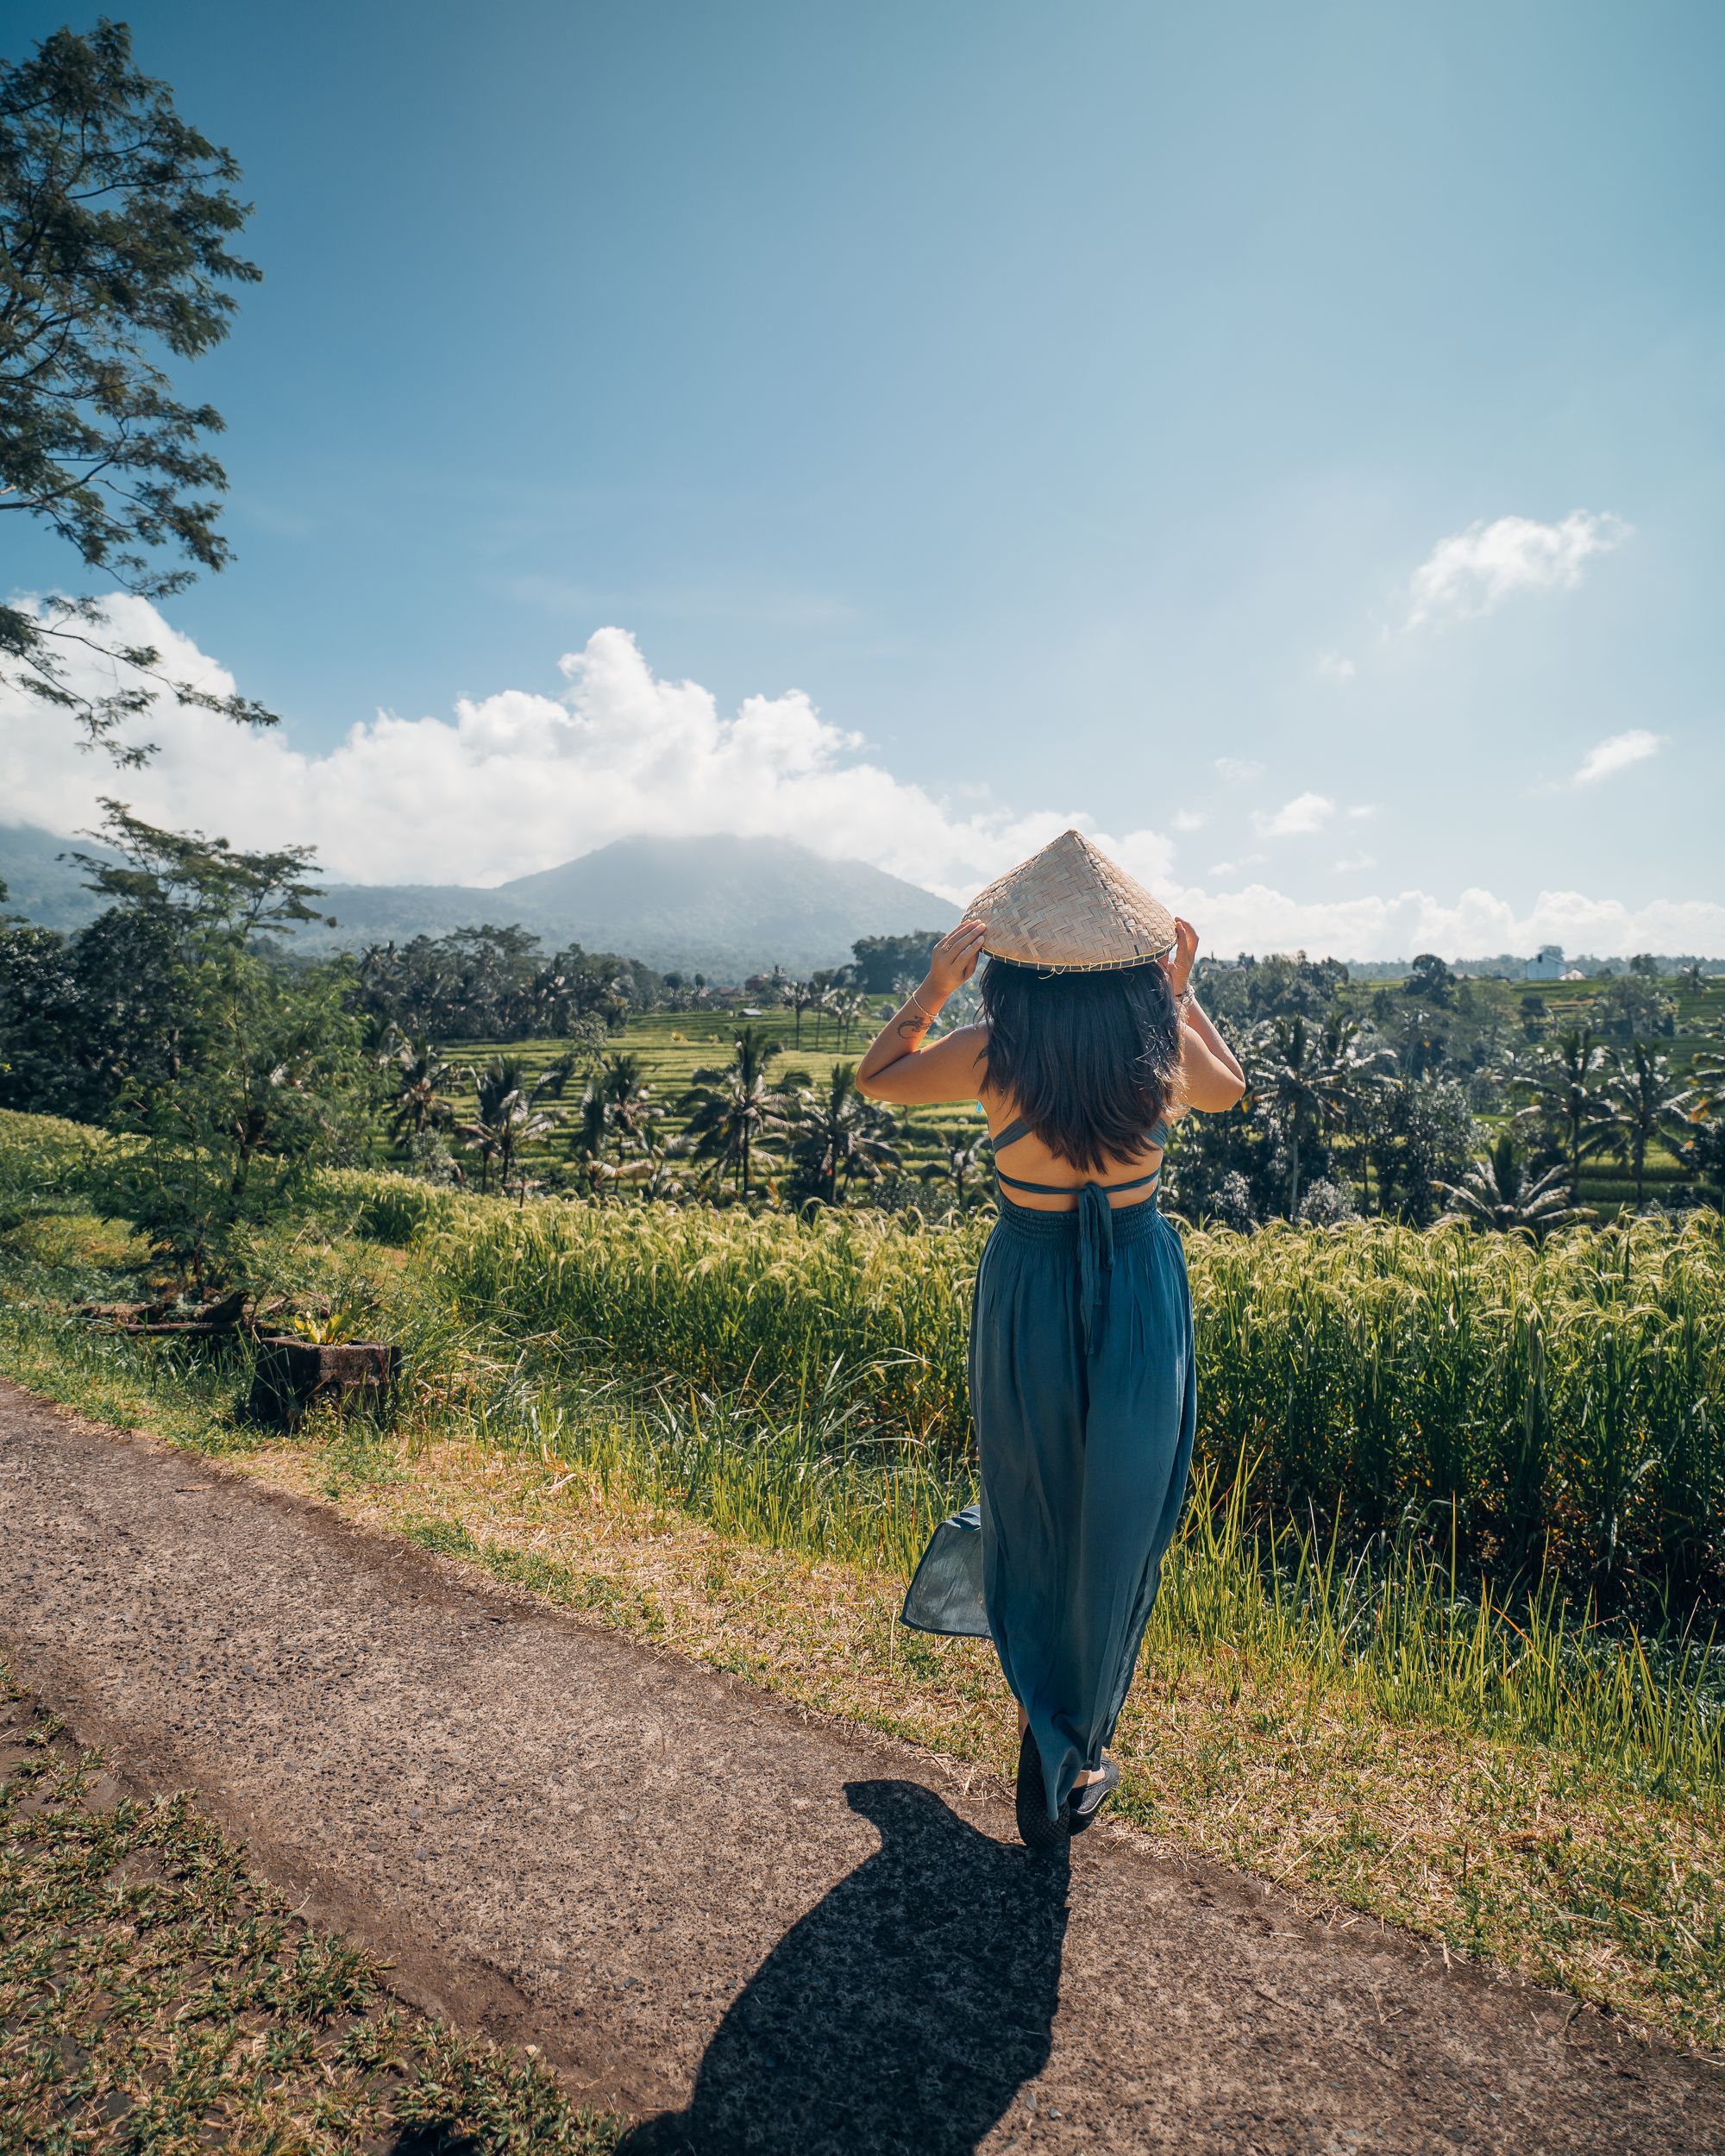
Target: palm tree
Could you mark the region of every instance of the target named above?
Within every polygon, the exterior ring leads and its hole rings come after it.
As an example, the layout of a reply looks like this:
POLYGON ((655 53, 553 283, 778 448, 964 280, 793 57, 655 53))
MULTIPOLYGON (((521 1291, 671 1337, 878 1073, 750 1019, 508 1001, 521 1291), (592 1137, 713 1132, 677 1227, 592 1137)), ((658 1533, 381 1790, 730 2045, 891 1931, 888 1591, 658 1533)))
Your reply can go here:
POLYGON ((1503 1131, 1485 1156, 1474 1163, 1458 1184, 1437 1186, 1452 1208, 1443 1219, 1502 1232, 1528 1233, 1539 1240, 1553 1230, 1584 1217, 1570 1201, 1562 1165, 1533 1175, 1512 1132, 1503 1131))
POLYGON ((474 1120, 460 1126, 460 1133, 480 1156, 482 1169, 481 1194, 487 1191, 491 1160, 500 1160, 500 1184, 505 1190, 519 1146, 554 1129, 555 1117, 533 1107, 538 1085, 530 1081, 518 1057, 499 1054, 474 1075, 478 1112, 474 1120))
POLYGON ((803 1012, 819 1002, 819 993, 808 981, 792 979, 785 981, 780 990, 780 1002, 794 1010, 794 1046, 800 1047, 800 1023, 803 1012))
POLYGON ((1332 1119, 1337 1092, 1336 1075, 1324 1067, 1320 1042, 1303 1015, 1274 1018, 1260 1029, 1248 1050, 1251 1090, 1282 1136, 1289 1160, 1286 1215, 1296 1220, 1304 1149, 1320 1139, 1325 1124, 1332 1119))
POLYGON ((963 1216, 973 1177, 987 1178, 991 1163, 988 1134, 985 1130, 967 1144, 962 1134, 947 1141, 945 1174, 951 1181, 957 1211, 963 1216))
POLYGON ((583 1092, 576 1120, 572 1128, 571 1150, 574 1156, 592 1165, 602 1158, 606 1131, 609 1126, 609 1106, 601 1079, 596 1075, 590 1078, 583 1092))
POLYGON ((1725 1107, 1725 1053, 1709 1049, 1694 1057, 1687 1073, 1690 1082, 1684 1096, 1684 1115, 1691 1122, 1720 1113, 1725 1107))
POLYGON ((1694 1058, 1688 1073, 1690 1082, 1679 1100, 1685 1129, 1682 1153, 1685 1167, 1693 1169, 1703 1183, 1710 1178, 1719 1188, 1719 1204, 1725 1208, 1725 1054, 1710 1050, 1694 1058))
POLYGON ((1560 1033, 1551 1044, 1540 1074, 1532 1080, 1532 1090, 1559 1143, 1568 1168, 1571 1201, 1578 1200, 1582 1161, 1601 1150, 1609 1138, 1605 1121, 1609 1112, 1598 1080, 1607 1051, 1589 1026, 1585 1025, 1560 1033))
POLYGON ((452 1074, 452 1066, 442 1060, 428 1039, 400 1042, 395 1057, 398 1069, 390 1118, 391 1133, 398 1140, 405 1135, 422 1139, 430 1129, 447 1127, 453 1119, 454 1110, 440 1091, 452 1074))
POLYGON ((767 1037, 761 1028, 745 1025, 737 1036, 733 1059, 727 1067, 696 1069, 691 1087, 677 1105, 688 1119, 686 1133, 693 1157, 727 1163, 734 1168, 739 1194, 747 1196, 752 1150, 762 1137, 786 1127, 795 1104, 769 1090, 765 1075, 767 1066, 780 1052, 780 1044, 767 1037))
POLYGON ((609 1126, 618 1133, 619 1160, 625 1147, 642 1151, 648 1150, 651 1128, 659 1113, 652 1103, 650 1089, 644 1082, 645 1068, 637 1054, 624 1052, 608 1058, 599 1076, 599 1087, 605 1105, 609 1126))
POLYGON ((1664 1134, 1679 1130, 1686 1122, 1687 1092, 1672 1085, 1668 1059, 1636 1041, 1627 1052, 1619 1052, 1605 1089, 1606 1111, 1613 1148, 1628 1160, 1634 1180, 1636 1210, 1644 1205, 1646 1162, 1648 1147, 1664 1134))
MULTIPOLYGON (((1396 1061, 1394 1052, 1387 1048, 1362 1046, 1362 1025, 1337 1010, 1326 1020, 1319 1046, 1319 1075, 1314 1081, 1330 1120, 1339 1125, 1349 1142, 1358 1141, 1357 1150, 1363 1153, 1371 1104, 1382 1089, 1396 1061)), ((1366 1200, 1370 1203, 1369 1155, 1358 1159, 1366 1200)))
POLYGON ((834 990, 830 993, 828 1000, 832 1016, 840 1031, 842 1048, 848 1047, 852 1031, 867 1013, 867 1002, 862 995, 853 991, 834 990))
POLYGON ((835 1064, 829 1073, 826 1095, 819 1100, 806 1099, 800 1119, 798 1152, 812 1169, 821 1194, 830 1203, 837 1203, 840 1175, 848 1197, 852 1179, 858 1172, 873 1178, 882 1166, 898 1166, 900 1157, 890 1141, 896 1129, 891 1116, 856 1092, 854 1064, 835 1064))

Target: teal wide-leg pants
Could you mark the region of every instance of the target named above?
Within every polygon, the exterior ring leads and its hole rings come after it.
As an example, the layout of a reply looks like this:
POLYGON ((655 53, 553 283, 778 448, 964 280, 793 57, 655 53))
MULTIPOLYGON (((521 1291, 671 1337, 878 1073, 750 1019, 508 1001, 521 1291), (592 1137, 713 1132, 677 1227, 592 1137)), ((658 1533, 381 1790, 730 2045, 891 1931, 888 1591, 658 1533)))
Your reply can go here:
POLYGON ((1026 1712, 1042 1764, 1050 1818, 1056 1816, 1081 1771, 1097 1767, 1125 1702, 1187 1487, 1196 1418, 1191 1304, 1182 1244, 1153 1200, 1112 1210, 1097 1186, 1086 1187, 1077 1213, 1043 1213, 1005 1201, 978 1270, 969 1373, 981 1471, 981 1502, 938 1530, 912 1583, 905 1621, 928 1630, 991 1635, 1010 1688, 1026 1712))

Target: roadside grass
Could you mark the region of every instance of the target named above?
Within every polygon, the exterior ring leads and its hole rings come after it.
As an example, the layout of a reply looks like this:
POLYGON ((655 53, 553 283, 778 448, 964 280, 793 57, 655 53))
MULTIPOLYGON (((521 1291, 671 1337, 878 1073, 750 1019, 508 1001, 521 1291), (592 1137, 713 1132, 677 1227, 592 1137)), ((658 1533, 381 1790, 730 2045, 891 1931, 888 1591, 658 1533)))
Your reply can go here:
MULTIPOLYGON (((1125 1825, 1157 1841, 1274 1881, 1327 1908, 1365 1911, 1620 2011, 1703 2048, 1725 2046, 1725 1760, 1706 1658, 1677 1654, 1659 1666, 1622 1638, 1575 1635, 1555 1609, 1518 1627, 1457 1595, 1455 1581, 1405 1550, 1377 1566, 1340 1567, 1320 1542, 1293 1539, 1271 1557, 1218 1487, 1201 1495, 1170 1562, 1141 1675, 1120 1731, 1125 1825)), ((312 1420, 293 1439, 268 1437, 236 1415, 243 1363, 95 1334, 54 1308, 129 1259, 122 1239, 74 1220, 31 1223, 0 1319, 0 1369, 89 1414, 222 1456, 236 1470, 304 1494, 627 1634, 662 1645, 794 1700, 1004 1775, 1014 1752, 1011 1711, 987 1643, 929 1639, 898 1626, 905 1567, 932 1520, 969 1491, 962 1470, 897 1471, 816 1388, 783 1402, 593 1379, 525 1344, 511 1358, 480 1338, 410 1397, 393 1426, 312 1420)), ((386 1269, 401 1253, 373 1250, 342 1262, 386 1269)))
POLYGON ((618 2121, 574 2108, 532 2057, 470 2040, 407 2009, 387 1991, 380 1967, 359 1948, 304 1925, 184 1794, 148 1803, 119 1795, 97 1752, 78 1752, 0 1670, 0 2152, 145 2152, 170 2156, 211 2148, 293 2156, 412 2147, 484 2156, 601 2156, 616 2147, 618 2121))

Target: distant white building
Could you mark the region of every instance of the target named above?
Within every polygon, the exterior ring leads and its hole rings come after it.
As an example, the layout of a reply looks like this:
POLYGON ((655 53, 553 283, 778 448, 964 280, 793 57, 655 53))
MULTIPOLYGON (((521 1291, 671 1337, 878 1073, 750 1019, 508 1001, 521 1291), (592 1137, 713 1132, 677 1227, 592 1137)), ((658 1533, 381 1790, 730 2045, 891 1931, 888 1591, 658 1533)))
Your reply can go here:
POLYGON ((1524 977, 1529 981, 1558 981, 1565 977, 1565 960, 1562 947, 1553 944, 1547 944, 1540 948, 1537 955, 1525 962, 1524 977))

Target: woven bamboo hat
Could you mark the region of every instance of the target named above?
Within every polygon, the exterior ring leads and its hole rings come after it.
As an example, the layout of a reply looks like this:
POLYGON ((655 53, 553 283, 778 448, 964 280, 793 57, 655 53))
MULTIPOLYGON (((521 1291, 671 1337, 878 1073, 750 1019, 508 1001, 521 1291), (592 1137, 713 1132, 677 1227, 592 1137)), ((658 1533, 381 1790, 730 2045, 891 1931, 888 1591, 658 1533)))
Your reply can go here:
POLYGON ((1169 951, 1176 939, 1172 912, 1080 833, 1070 829, 1038 853, 986 887, 971 904, 965 917, 985 924, 983 949, 990 956, 1053 972, 1123 968, 1145 964, 1169 951))

